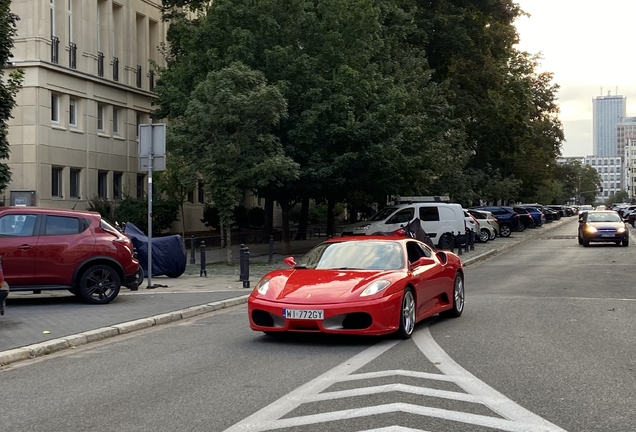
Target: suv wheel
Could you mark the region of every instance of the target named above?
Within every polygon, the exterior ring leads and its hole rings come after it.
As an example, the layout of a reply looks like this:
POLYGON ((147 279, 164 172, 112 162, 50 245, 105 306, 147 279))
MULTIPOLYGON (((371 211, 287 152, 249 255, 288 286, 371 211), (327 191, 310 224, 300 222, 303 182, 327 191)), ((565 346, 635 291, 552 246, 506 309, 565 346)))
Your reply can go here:
POLYGON ((120 278, 114 269, 107 265, 93 265, 85 270, 80 279, 79 288, 79 294, 86 302, 94 304, 105 304, 110 302, 118 295, 121 284, 120 278))
POLYGON ((511 226, 507 224, 501 224, 500 227, 500 236, 503 237, 509 237, 511 234, 511 226))

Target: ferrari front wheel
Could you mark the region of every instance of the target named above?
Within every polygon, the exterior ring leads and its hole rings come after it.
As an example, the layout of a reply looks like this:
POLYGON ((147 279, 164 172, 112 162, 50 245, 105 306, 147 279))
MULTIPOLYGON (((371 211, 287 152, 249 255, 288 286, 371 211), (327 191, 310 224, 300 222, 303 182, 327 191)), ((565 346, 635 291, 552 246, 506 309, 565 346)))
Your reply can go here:
POLYGON ((461 316, 463 312, 465 301, 465 292, 463 279, 462 275, 458 273, 455 278, 452 307, 450 310, 445 311, 440 314, 443 317, 456 318, 461 316))
POLYGON ((401 339, 409 339, 414 331, 416 315, 414 295, 412 290, 410 287, 405 289, 400 312, 400 325, 397 333, 401 339))

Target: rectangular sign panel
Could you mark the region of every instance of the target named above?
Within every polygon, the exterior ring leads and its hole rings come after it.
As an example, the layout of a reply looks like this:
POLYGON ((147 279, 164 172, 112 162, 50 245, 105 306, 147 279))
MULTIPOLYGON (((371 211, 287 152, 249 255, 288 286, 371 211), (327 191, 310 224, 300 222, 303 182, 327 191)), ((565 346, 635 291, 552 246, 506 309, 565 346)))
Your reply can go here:
MULTIPOLYGON (((153 158, 153 164, 152 171, 166 171, 166 155, 156 156, 156 154, 153 158)), ((138 171, 148 171, 149 159, 147 156, 139 156, 138 159, 138 171)))
POLYGON ((139 156, 148 156, 152 151, 155 156, 163 156, 166 152, 166 124, 154 123, 152 124, 143 124, 139 125, 139 156))

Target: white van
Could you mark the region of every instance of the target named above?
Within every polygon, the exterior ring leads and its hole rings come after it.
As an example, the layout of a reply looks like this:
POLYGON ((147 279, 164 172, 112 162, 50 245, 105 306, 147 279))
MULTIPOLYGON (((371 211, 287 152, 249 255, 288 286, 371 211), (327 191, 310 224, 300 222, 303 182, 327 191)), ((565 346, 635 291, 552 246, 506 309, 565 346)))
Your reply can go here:
POLYGON ((460 204, 435 202, 421 202, 423 203, 400 204, 387 207, 372 216, 369 220, 363 221, 343 227, 342 236, 361 235, 372 235, 379 232, 384 233, 393 232, 417 218, 421 220, 421 226, 437 247, 441 249, 449 249, 451 245, 452 235, 464 234, 466 230, 464 210, 460 204))

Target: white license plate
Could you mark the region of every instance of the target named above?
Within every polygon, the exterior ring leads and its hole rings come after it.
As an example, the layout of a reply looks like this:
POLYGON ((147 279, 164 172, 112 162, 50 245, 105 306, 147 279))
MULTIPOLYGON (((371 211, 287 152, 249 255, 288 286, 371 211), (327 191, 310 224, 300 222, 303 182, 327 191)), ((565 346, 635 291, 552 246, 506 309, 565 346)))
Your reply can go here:
POLYGON ((324 319, 324 310, 310 310, 288 309, 283 309, 283 318, 292 319, 320 320, 324 319))
POLYGON ((601 234, 601 237, 613 237, 611 238, 615 237, 615 234, 601 234))

